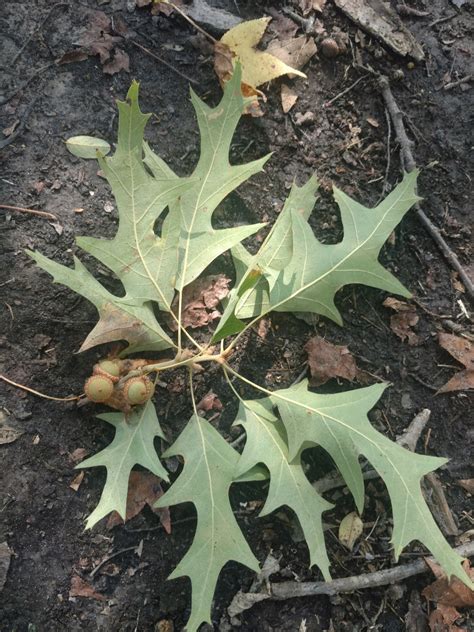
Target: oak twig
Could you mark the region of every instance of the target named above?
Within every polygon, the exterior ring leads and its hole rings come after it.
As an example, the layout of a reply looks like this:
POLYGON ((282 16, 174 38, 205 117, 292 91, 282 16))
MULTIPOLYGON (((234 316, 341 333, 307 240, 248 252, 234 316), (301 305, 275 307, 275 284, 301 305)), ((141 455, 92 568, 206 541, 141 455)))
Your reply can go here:
MULTIPOLYGON (((416 166, 412 151, 413 142, 408 138, 403 121, 403 114, 394 98, 393 94, 390 88, 389 79, 385 76, 380 76, 378 80, 379 87, 387 108, 391 116, 397 138, 400 145, 400 153, 403 168, 408 172, 413 171, 416 166)), ((439 230, 428 217, 417 202, 415 207, 418 218, 437 245, 445 258, 452 268, 456 270, 467 291, 471 297, 474 296, 474 284, 464 269, 457 256, 452 250, 442 236, 439 230)))
MULTIPOLYGON (((284 600, 292 598, 320 595, 334 595, 351 592, 363 589, 377 587, 401 581, 413 576, 430 570, 424 558, 407 564, 369 573, 362 575, 336 579, 329 582, 283 582, 270 584, 270 593, 267 598, 274 600, 284 600)), ((454 548, 455 552, 464 557, 474 557, 474 541, 454 548)), ((429 556, 429 560, 435 560, 429 556)))

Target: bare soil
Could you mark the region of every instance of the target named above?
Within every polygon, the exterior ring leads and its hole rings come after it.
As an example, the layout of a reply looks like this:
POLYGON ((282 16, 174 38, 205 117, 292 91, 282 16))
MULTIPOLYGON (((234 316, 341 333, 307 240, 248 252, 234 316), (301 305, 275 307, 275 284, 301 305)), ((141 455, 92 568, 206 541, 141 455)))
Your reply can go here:
MULTIPOLYGON (((70 264, 76 234, 113 235, 117 225, 117 211, 107 212, 113 199, 95 164, 71 157, 62 141, 75 134, 96 135, 113 142, 116 136, 115 98, 123 99, 132 78, 140 80, 142 110, 156 113, 147 130, 148 141, 178 173, 188 173, 198 157, 198 136, 186 79, 133 46, 134 40, 162 55, 174 68, 196 80, 195 90, 212 104, 221 94, 210 57, 193 45, 194 30, 178 16, 151 18, 149 7, 128 12, 126 0, 63 2, 54 9, 46 0, 4 1, 0 9, 0 130, 10 127, 36 101, 22 134, 0 153, 0 203, 47 210, 59 217, 56 224, 43 218, 0 209, 1 235, 0 266, 0 371, 12 380, 51 395, 79 394, 93 364, 106 350, 75 353, 95 321, 95 308, 66 288, 54 284, 24 253, 25 248, 36 249, 60 262, 70 264), (52 63, 74 47, 92 9, 125 21, 130 31, 122 46, 130 57, 130 73, 104 74, 97 57, 64 66, 52 63), (50 63, 49 67, 5 103, 21 83, 50 63)), ((8 423, 24 433, 15 442, 0 446, 0 541, 7 541, 13 555, 1 599, 1 632, 154 631, 160 621, 171 620, 179 630, 187 619, 189 580, 164 581, 191 543, 195 525, 192 505, 172 509, 172 535, 166 535, 157 517, 148 509, 127 524, 108 531, 103 523, 85 533, 84 519, 98 501, 105 472, 88 470, 77 493, 69 486, 76 473, 70 455, 79 447, 92 454, 108 444, 113 432, 94 416, 96 408, 43 400, 0 381, 0 403, 8 423), (74 573, 88 579, 105 600, 68 597, 74 573), (141 557, 130 551, 121 552, 90 581, 87 573, 105 557, 143 542, 141 557)), ((418 449, 451 459, 439 473, 460 533, 473 527, 468 497, 455 480, 471 477, 473 427, 469 422, 470 401, 467 392, 434 395, 459 366, 436 342, 446 318, 467 327, 460 302, 468 308, 468 300, 436 246, 414 215, 408 215, 383 251, 383 262, 412 290, 417 302, 419 343, 411 347, 390 331, 390 311, 382 305, 384 293, 366 287, 348 287, 336 297, 346 325, 343 329, 323 319, 312 326, 289 315, 272 316, 266 339, 252 332, 241 346, 236 362, 242 373, 269 387, 290 385, 305 363, 304 343, 316 333, 337 344, 347 344, 362 368, 393 383, 371 416, 375 425, 394 438, 422 408, 432 409, 431 420, 418 449)), ((339 240, 342 229, 329 191, 333 183, 369 206, 379 199, 384 184, 393 185, 400 176, 400 162, 393 129, 389 137, 383 102, 371 73, 353 66, 350 46, 347 53, 330 60, 316 55, 306 68, 308 79, 292 82, 300 98, 289 116, 281 112, 279 81, 270 87, 264 117, 241 122, 233 149, 233 159, 244 161, 274 152, 266 171, 241 187, 217 217, 223 224, 236 216, 247 221, 274 221, 294 178, 300 184, 316 170, 322 181, 322 197, 312 220, 315 232, 326 242, 339 240), (365 79, 327 108, 323 105, 363 75, 365 79), (298 126, 296 113, 314 113, 311 123, 298 126)), ((472 93, 469 83, 445 91, 442 85, 471 73, 473 46, 467 35, 474 25, 472 4, 457 9, 449 0, 414 1, 413 6, 430 11, 427 18, 403 18, 426 50, 426 63, 412 65, 360 31, 328 1, 321 19, 329 33, 336 27, 347 34, 362 64, 391 77, 394 95, 406 116, 418 166, 423 206, 465 265, 469 263, 471 184, 470 168, 472 93), (432 21, 453 15, 433 26, 432 21)), ((331 599, 322 597, 258 604, 240 617, 241 631, 404 630, 410 596, 431 581, 428 574, 399 585, 331 599)), ((251 546, 262 562, 270 551, 280 559, 281 572, 271 579, 320 580, 318 570, 309 570, 306 545, 299 538, 289 511, 258 518, 258 509, 244 500, 264 498, 265 488, 247 486, 234 491, 235 511, 251 546)), ((368 542, 349 553, 337 542, 337 521, 354 507, 343 489, 326 494, 338 507, 325 518, 333 528, 326 534, 334 576, 364 573, 391 565, 389 503, 381 483, 368 483, 365 522, 380 520, 368 542)), ((157 404, 168 438, 172 441, 191 413, 188 398, 174 376, 164 376, 173 389, 159 388, 157 404)), ((235 592, 249 588, 253 574, 234 563, 225 568, 218 586, 214 615, 215 630, 238 629, 227 620, 226 609, 235 592)), ((226 405, 217 425, 227 435, 235 411, 229 391, 218 372, 207 371, 198 378, 198 397, 212 388, 226 405)), ((279 2, 215 2, 247 18, 260 16, 279 2)), ((325 456, 313 450, 310 475, 317 478, 332 468, 325 456)), ((416 543, 401 556, 401 563, 421 554, 416 543)), ((99 278, 112 289, 117 283, 99 266, 99 278)), ((347 389, 358 385, 332 382, 321 390, 347 389)))

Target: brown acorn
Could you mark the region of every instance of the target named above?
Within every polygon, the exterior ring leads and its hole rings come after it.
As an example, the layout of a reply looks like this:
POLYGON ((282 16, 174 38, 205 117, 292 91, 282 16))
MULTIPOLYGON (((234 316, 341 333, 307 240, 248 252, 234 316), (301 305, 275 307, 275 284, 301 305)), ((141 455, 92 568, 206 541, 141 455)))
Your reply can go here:
POLYGON ((111 378, 104 374, 95 374, 86 381, 84 389, 87 397, 90 400, 97 403, 102 403, 107 401, 111 397, 114 390, 114 384, 111 378))
POLYGON ((338 44, 335 39, 331 38, 325 38, 321 43, 321 49, 324 56, 328 58, 332 58, 337 56, 341 52, 338 44))
POLYGON ((129 379, 124 386, 124 396, 128 403, 132 405, 138 405, 143 404, 151 398, 154 392, 154 383, 148 378, 144 376, 142 377, 137 377, 129 379))

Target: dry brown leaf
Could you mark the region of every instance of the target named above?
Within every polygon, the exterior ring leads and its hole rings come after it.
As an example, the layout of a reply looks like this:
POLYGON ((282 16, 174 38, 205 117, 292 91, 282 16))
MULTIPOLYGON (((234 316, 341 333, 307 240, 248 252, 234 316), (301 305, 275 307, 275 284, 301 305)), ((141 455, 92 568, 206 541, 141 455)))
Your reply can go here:
POLYGON ((272 20, 270 23, 268 28, 270 32, 276 35, 278 39, 283 40, 293 37, 296 33, 299 27, 292 19, 284 15, 276 9, 269 8, 268 13, 272 16, 272 20))
POLYGON ((127 53, 116 47, 115 50, 114 57, 103 65, 103 72, 110 75, 114 75, 122 70, 129 72, 129 57, 127 53))
POLYGON ((455 625, 455 621, 461 617, 461 614, 454 608, 449 606, 439 605, 430 614, 428 622, 431 632, 468 632, 467 628, 461 628, 455 625))
POLYGON ((0 545, 0 592, 1 592, 5 584, 7 577, 7 575, 10 564, 12 552, 9 547, 7 542, 1 542, 0 545))
MULTIPOLYGON (((267 51, 274 56, 289 66, 299 70, 304 67, 309 60, 316 54, 317 48, 313 38, 303 35, 298 37, 281 41, 275 40, 268 46, 267 51)), ((286 73, 291 77, 293 73, 286 73)))
MULTIPOLYGON (((458 607, 474 607, 474 592, 459 579, 454 576, 450 582, 440 566, 426 557, 426 561, 437 578, 433 583, 428 586, 422 591, 422 595, 429 600, 445 606, 458 607)), ((471 579, 474 580, 474 569, 470 567, 470 562, 466 559, 463 563, 463 567, 471 579)))
POLYGON ((69 460, 75 464, 80 462, 80 461, 84 460, 88 453, 88 451, 84 448, 76 448, 73 452, 69 454, 69 460))
POLYGON ((390 321, 390 329, 403 341, 407 339, 409 345, 413 346, 418 344, 419 338, 411 328, 417 324, 419 320, 419 317, 416 313, 415 307, 403 301, 390 297, 384 300, 383 305, 392 309, 398 313, 391 316, 390 321))
POLYGON ((347 346, 334 345, 318 336, 314 336, 306 344, 304 348, 308 355, 308 363, 310 368, 311 378, 310 382, 312 386, 319 386, 325 383, 330 379, 336 377, 340 377, 352 381, 356 378, 359 370, 354 359, 347 346))
POLYGON ((311 11, 315 11, 322 12, 323 9, 326 3, 326 0, 298 0, 298 5, 302 12, 304 16, 308 15, 311 11))
POLYGON ((281 89, 281 102, 283 111, 285 114, 289 112, 295 104, 299 96, 286 84, 282 84, 281 89))
POLYGON ((6 423, 7 417, 3 411, 0 411, 0 445, 7 444, 11 443, 18 439, 23 433, 23 432, 16 429, 10 426, 6 423))
POLYGON ((437 393, 443 393, 460 390, 466 390, 474 388, 474 346, 472 342, 465 338, 456 336, 452 334, 439 333, 439 344, 444 349, 461 364, 466 368, 460 371, 453 376, 437 393))
POLYGON ((106 601, 106 597, 102 594, 97 592, 90 584, 77 575, 73 575, 71 581, 71 585, 69 593, 70 598, 78 597, 89 598, 94 599, 100 601, 106 601))
POLYGON ((201 400, 197 405, 197 410, 205 412, 212 410, 220 411, 223 409, 223 405, 219 398, 211 389, 201 400))
POLYGON ((76 492, 77 492, 83 480, 85 473, 84 471, 81 471, 71 482, 68 486, 76 492))
MULTIPOLYGON (((228 295, 230 279, 223 274, 200 277, 184 288, 183 295, 182 326, 187 327, 196 328, 205 326, 217 318, 219 318, 221 314, 217 308, 220 302, 228 295)), ((177 331, 177 323, 170 318, 168 324, 173 331, 177 331)), ((175 313, 177 313, 178 302, 177 297, 173 303, 172 308, 175 313)))
POLYGON ((351 512, 343 518, 339 526, 338 537, 340 542, 351 552, 357 539, 359 538, 363 531, 363 523, 357 512, 351 512))
POLYGON ((81 49, 76 50, 68 51, 60 58, 55 62, 59 65, 62 65, 71 63, 75 63, 84 61, 89 58, 89 54, 81 49))
POLYGON ((472 479, 461 479, 456 481, 457 485, 458 485, 464 489, 469 493, 473 495, 474 495, 474 478, 470 478, 472 479))
MULTIPOLYGON (((81 48, 67 52, 57 61, 58 65, 83 61, 90 56, 98 55, 104 71, 107 74, 115 74, 122 70, 129 71, 129 59, 127 54, 116 46, 123 41, 121 36, 112 33, 112 24, 110 19, 103 11, 94 11, 91 15, 88 27, 86 31, 82 36, 80 40, 81 48)), ((123 22, 120 22, 120 34, 124 35, 126 31, 126 27, 123 22)))
MULTIPOLYGON (((125 522, 130 520, 141 512, 146 504, 159 516, 160 521, 167 533, 171 533, 171 526, 169 508, 159 509, 154 508, 154 504, 164 493, 160 485, 161 479, 152 473, 139 471, 132 471, 130 475, 127 499, 126 515, 125 522)), ((107 528, 110 529, 124 522, 118 513, 114 511, 110 515, 107 524, 107 528)))

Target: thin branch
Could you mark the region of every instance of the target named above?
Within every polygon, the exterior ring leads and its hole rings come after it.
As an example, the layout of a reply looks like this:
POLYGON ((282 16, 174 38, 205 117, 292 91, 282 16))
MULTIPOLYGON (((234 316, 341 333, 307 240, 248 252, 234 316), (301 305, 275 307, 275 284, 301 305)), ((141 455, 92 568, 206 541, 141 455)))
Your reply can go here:
POLYGON ((167 67, 175 73, 187 81, 194 85, 199 85, 199 82, 185 74, 176 68, 171 64, 139 43, 133 40, 129 40, 131 44, 132 44, 167 67))
MULTIPOLYGON (((292 598, 319 595, 334 595, 351 592, 363 589, 377 587, 399 582, 415 575, 431 571, 424 558, 407 564, 362 575, 332 580, 331 582, 304 582, 300 583, 288 582, 274 583, 270 584, 270 593, 267 598, 274 600, 284 600, 292 598)), ((455 552, 464 557, 474 557, 474 541, 454 548, 455 552)), ((434 561, 433 557, 427 558, 434 561)))
MULTIPOLYGON (((380 76, 378 80, 379 88, 392 119, 396 135, 400 145, 400 150, 402 165, 407 172, 413 171, 416 166, 412 151, 413 142, 408 138, 403 121, 403 114, 394 98, 393 93, 391 92, 389 80, 386 76, 380 76)), ((447 261, 458 273, 470 296, 474 296, 474 286, 472 281, 464 269, 457 256, 452 250, 442 236, 439 230, 423 211, 419 204, 415 205, 417 216, 439 248, 447 261)))
POLYGON ((72 396, 64 398, 61 398, 47 395, 24 385, 15 382, 11 380, 4 375, 0 374, 0 379, 11 385, 26 391, 32 394, 42 398, 57 401, 74 401, 79 400, 85 397, 84 393, 78 396, 72 396))
POLYGON ((59 220, 54 214, 44 211, 36 210, 23 207, 18 207, 4 204, 0 204, 0 208, 1 208, 18 212, 30 214, 46 218, 55 221, 59 220))

